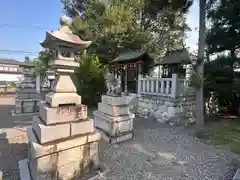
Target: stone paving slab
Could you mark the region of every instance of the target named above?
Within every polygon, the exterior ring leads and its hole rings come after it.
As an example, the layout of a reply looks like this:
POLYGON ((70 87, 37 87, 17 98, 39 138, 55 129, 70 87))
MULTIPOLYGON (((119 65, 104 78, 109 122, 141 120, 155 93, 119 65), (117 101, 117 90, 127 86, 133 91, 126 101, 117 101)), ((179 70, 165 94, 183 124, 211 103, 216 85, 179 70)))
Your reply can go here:
MULTIPOLYGON (((111 169, 107 174, 106 180, 111 180, 183 180, 232 180, 236 170, 232 168, 232 160, 238 158, 236 154, 216 148, 199 141, 187 134, 185 129, 181 128, 173 128, 150 119, 141 119, 137 118, 135 122, 135 136, 133 140, 113 145, 109 145, 103 140, 100 145, 101 157, 102 162, 106 164, 111 169)), ((12 180, 19 179, 18 161, 27 157, 27 144, 26 127, 31 124, 31 118, 25 117, 13 117, 9 116, 12 102, 10 98, 8 106, 6 101, 0 101, 0 170, 3 171, 3 180, 12 180), (5 102, 2 106, 1 102, 5 102)))

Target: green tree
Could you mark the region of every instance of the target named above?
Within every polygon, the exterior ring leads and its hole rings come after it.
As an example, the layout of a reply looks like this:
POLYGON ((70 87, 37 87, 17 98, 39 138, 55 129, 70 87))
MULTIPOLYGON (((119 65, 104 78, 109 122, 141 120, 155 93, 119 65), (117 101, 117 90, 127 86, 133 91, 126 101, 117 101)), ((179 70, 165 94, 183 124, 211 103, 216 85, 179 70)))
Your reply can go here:
POLYGON ((239 25, 240 17, 240 9, 234 0, 219 0, 214 6, 214 7, 209 10, 208 14, 208 18, 211 23, 211 25, 207 32, 206 40, 207 44, 207 53, 210 54, 225 52, 230 52, 226 57, 217 57, 214 61, 206 63, 206 83, 204 87, 206 88, 205 92, 212 91, 216 92, 219 96, 219 100, 223 106, 228 107, 228 110, 236 108, 235 102, 239 94, 239 85, 233 81, 234 79, 234 69, 239 66, 239 58, 236 57, 235 52, 240 46, 240 23, 239 25))
POLYGON ((101 64, 97 56, 88 54, 85 50, 82 55, 78 57, 76 57, 77 62, 79 62, 79 67, 75 70, 75 74, 72 77, 73 81, 77 87, 78 93, 82 96, 82 100, 84 104, 86 104, 90 106, 94 106, 101 100, 101 96, 105 91, 105 83, 104 76, 107 70, 107 67, 101 64))
POLYGON ((50 61, 52 57, 52 53, 48 50, 46 49, 40 52, 38 57, 32 61, 33 64, 35 68, 35 72, 39 74, 43 77, 46 75, 46 72, 49 68, 48 62, 50 61))
POLYGON ((63 0, 67 14, 73 17, 73 21, 72 28, 74 32, 84 39, 93 40, 93 44, 90 46, 89 51, 98 55, 100 59, 106 62, 116 57, 120 52, 139 49, 148 50, 148 52, 152 53, 158 57, 163 56, 166 51, 180 49, 184 46, 184 30, 187 28, 183 14, 172 11, 168 9, 163 10, 154 17, 150 14, 148 7, 148 0, 125 0, 121 1, 117 0, 110 0, 106 3, 102 3, 102 1, 92 0, 83 2, 83 1, 69 0, 63 0), (176 20, 171 25, 167 19, 168 19, 174 17, 176 20), (77 2, 85 4, 77 7, 77 2))
POLYGON ((235 50, 239 48, 240 46, 240 9, 238 5, 236 0, 220 0, 213 9, 210 10, 208 14, 208 18, 211 22, 211 26, 207 33, 206 40, 208 48, 207 47, 209 54, 217 53, 225 51, 229 51, 232 58, 232 59, 229 60, 232 62, 232 67, 233 65, 237 59, 236 60, 235 50))

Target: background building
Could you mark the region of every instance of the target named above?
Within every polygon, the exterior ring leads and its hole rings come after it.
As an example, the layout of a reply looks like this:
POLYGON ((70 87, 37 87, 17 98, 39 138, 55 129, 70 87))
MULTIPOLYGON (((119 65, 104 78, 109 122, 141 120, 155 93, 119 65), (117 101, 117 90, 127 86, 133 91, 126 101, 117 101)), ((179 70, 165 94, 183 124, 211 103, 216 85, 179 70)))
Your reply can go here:
POLYGON ((25 65, 26 67, 26 63, 11 59, 6 59, 0 58, 0 81, 12 82, 16 82, 21 80, 23 77, 23 69, 25 65))

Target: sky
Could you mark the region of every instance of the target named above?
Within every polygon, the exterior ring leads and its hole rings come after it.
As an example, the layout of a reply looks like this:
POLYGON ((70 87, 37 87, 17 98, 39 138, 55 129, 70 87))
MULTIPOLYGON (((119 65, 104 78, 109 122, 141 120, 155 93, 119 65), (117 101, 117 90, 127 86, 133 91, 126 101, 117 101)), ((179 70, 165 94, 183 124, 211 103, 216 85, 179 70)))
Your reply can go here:
MULTIPOLYGON (((0 11, 0 18, 1 16, 0 25, 0 58, 7 58, 14 59, 19 61, 23 61, 25 56, 29 56, 31 59, 37 57, 38 53, 41 49, 39 42, 45 39, 46 31, 54 30, 59 28, 59 19, 63 14, 62 9, 62 5, 60 0, 9 0, 1 2, 0 11), (11 50, 19 52, 12 53, 11 50)), ((190 27, 192 31, 187 33, 188 37, 186 43, 189 47, 191 51, 195 51, 197 47, 198 33, 195 29, 198 27, 198 3, 193 4, 187 17, 187 22, 190 27)))

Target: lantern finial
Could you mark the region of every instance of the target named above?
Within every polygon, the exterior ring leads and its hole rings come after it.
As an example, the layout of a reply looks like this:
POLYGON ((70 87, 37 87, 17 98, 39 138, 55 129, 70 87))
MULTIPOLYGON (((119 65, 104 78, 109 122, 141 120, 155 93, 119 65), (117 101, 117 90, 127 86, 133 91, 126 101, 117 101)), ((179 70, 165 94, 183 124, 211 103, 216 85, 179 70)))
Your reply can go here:
POLYGON ((63 26, 67 26, 71 23, 70 22, 69 18, 65 15, 63 16, 61 16, 60 21, 60 25, 63 26))

